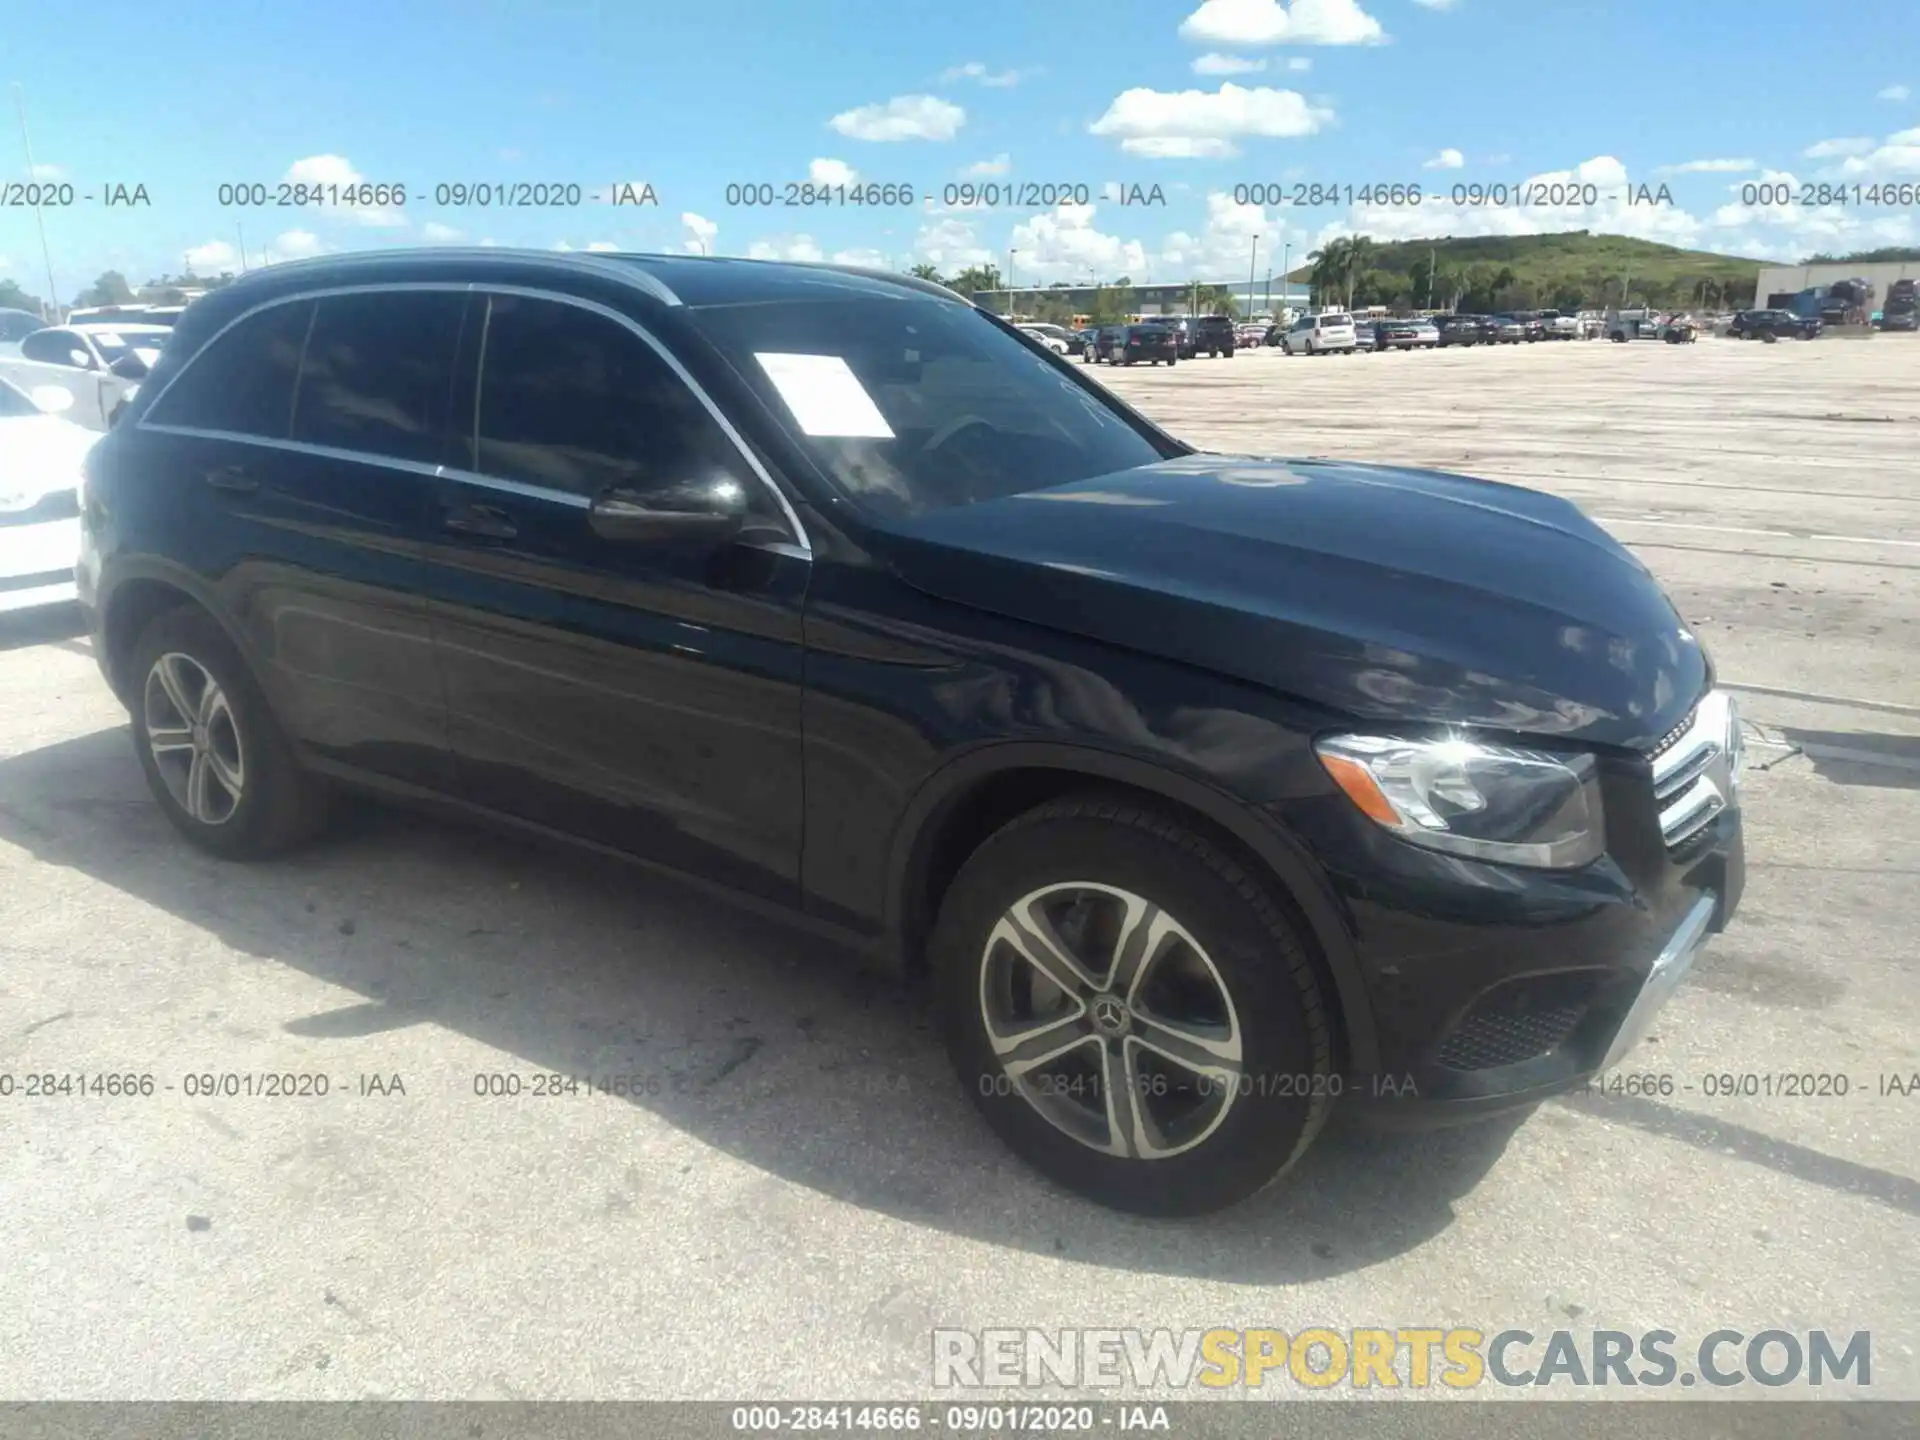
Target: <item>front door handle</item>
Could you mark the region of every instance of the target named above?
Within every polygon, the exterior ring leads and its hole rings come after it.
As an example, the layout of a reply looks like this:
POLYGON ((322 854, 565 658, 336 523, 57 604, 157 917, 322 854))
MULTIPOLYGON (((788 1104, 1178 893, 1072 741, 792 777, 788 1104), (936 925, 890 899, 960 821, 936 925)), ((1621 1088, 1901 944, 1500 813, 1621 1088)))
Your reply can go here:
POLYGON ((517 535, 517 528, 505 512, 496 507, 488 505, 460 505, 449 510, 444 519, 444 527, 449 531, 486 538, 511 539, 517 535))
POLYGON ((241 464, 231 464, 205 472, 204 481, 212 488, 237 492, 250 492, 259 490, 258 481, 251 476, 241 464))

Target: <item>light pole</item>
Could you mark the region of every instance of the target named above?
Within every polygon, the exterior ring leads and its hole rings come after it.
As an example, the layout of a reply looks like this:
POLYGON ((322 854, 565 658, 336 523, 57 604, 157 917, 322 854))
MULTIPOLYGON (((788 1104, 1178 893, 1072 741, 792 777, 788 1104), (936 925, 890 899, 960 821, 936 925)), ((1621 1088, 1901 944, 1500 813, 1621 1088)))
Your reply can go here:
POLYGON ((1281 268, 1283 300, 1283 308, 1287 307, 1290 294, 1290 257, 1291 245, 1288 241, 1283 248, 1283 264, 1281 268))
POLYGON ((1009 318, 1014 312, 1014 258, 1017 254, 1017 248, 1010 246, 1008 250, 1008 257, 1009 263, 1007 277, 1008 298, 1007 303, 1007 311, 1009 318))
MULTIPOLYGON (((50 308, 51 314, 43 313, 43 317, 58 323, 60 316, 57 288, 44 223, 44 207, 35 204, 34 210, 47 278, 49 292, 45 305, 50 308)), ((23 142, 28 164, 28 181, 34 181, 38 178, 34 161, 24 102, 24 92, 19 83, 15 81, 14 88, 23 142)))
POLYGON ((1252 246, 1250 255, 1247 306, 1247 314, 1251 316, 1257 260, 1258 246, 1261 236, 1257 231, 1252 238, 1252 246))

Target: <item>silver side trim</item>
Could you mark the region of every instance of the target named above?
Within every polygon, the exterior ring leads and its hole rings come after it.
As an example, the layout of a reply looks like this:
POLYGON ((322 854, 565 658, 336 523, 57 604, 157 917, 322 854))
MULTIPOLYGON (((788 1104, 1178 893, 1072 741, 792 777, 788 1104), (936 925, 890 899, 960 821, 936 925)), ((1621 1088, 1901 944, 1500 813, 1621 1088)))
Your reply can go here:
POLYGON ((439 478, 445 470, 443 466, 403 458, 289 440, 280 440, 237 432, 148 422, 140 427, 158 433, 201 439, 241 443, 261 448, 273 449, 320 458, 375 465, 421 475, 428 478, 439 478))
POLYGON ((743 461, 775 501, 792 534, 792 544, 802 558, 812 559, 811 541, 794 507, 731 421, 669 348, 640 323, 599 302, 543 288, 485 282, 439 282, 422 280, 327 286, 280 295, 254 305, 227 322, 189 358, 144 408, 134 428, 201 438, 237 441, 317 456, 384 465, 452 478, 534 498, 555 499, 584 508, 590 503, 585 497, 476 472, 433 466, 370 452, 351 451, 283 439, 172 425, 150 419, 175 384, 234 327, 255 315, 280 306, 351 294, 429 291, 482 295, 511 295, 567 305, 599 315, 628 330, 651 348, 686 386, 728 438, 743 461))
POLYGON ((1602 1072, 1613 1068, 1643 1039, 1655 1016, 1671 997, 1693 965, 1708 936, 1708 930, 1718 902, 1713 894, 1705 894, 1691 907, 1653 962, 1647 977, 1599 1067, 1602 1072))

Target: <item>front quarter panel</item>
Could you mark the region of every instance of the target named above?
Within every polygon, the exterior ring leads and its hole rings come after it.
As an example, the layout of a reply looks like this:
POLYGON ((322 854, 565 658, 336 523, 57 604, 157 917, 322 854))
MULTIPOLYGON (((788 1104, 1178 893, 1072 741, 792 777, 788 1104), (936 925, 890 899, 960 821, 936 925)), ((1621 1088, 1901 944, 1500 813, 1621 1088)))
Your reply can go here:
POLYGON ((1328 717, 1249 685, 1148 656, 995 616, 915 591, 878 566, 829 562, 817 566, 807 614, 805 891, 819 915, 897 945, 912 938, 902 908, 926 834, 962 790, 1009 768, 1055 769, 1148 789, 1207 814, 1259 852, 1292 889, 1351 1010, 1365 1003, 1349 984, 1351 924, 1323 875, 1275 819, 1290 802, 1331 792, 1309 742, 1328 717))

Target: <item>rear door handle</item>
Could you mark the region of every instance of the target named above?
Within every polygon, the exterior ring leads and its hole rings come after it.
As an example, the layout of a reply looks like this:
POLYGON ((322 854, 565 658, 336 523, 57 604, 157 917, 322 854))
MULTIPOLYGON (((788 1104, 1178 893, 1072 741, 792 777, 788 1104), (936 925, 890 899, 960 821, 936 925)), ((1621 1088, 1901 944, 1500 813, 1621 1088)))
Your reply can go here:
POLYGON ((444 527, 450 531, 487 538, 508 539, 517 536, 517 528, 504 511, 489 505, 460 505, 449 510, 444 519, 444 527))
POLYGON ((205 472, 204 480, 209 486, 216 489, 239 492, 250 492, 259 490, 258 481, 248 474, 243 465, 231 464, 205 472))

